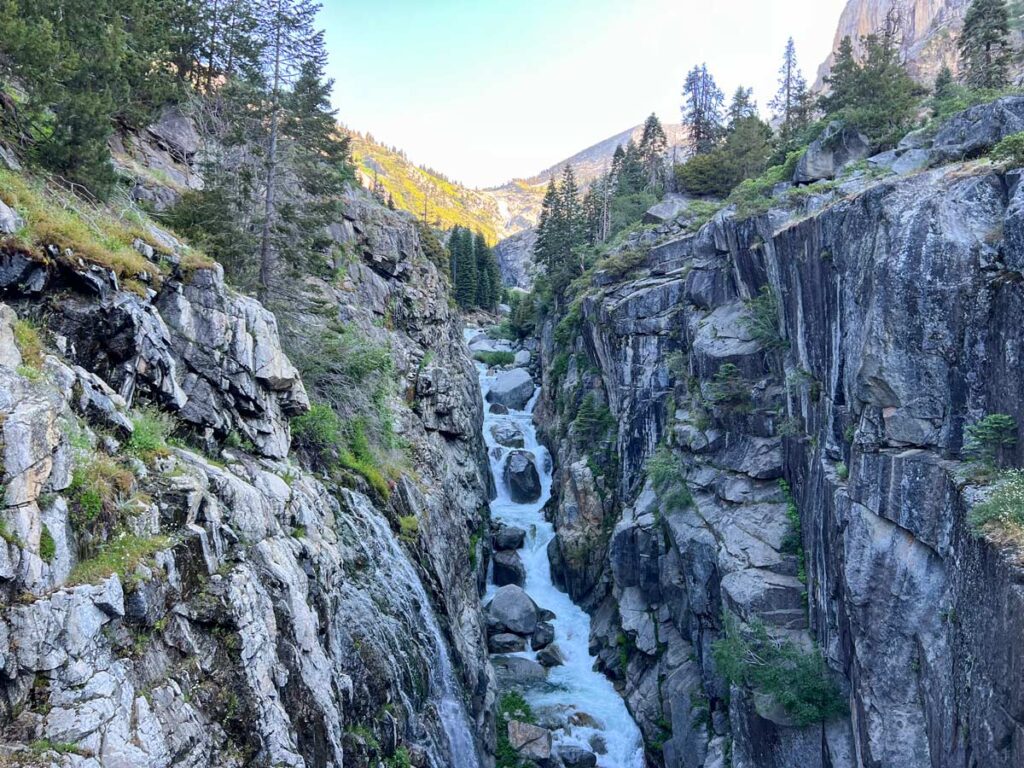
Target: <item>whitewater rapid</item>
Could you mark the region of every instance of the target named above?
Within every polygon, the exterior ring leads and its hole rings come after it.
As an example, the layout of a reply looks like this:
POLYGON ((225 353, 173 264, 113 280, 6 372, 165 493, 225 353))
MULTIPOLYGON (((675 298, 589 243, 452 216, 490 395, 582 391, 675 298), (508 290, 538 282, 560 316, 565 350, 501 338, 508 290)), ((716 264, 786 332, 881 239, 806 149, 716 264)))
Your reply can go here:
MULTIPOLYGON (((623 700, 606 677, 594 669, 595 658, 589 654, 590 617, 553 584, 547 550, 556 533, 541 511, 552 495, 552 460, 546 448, 539 443, 533 421, 533 410, 539 395, 538 388, 524 411, 510 410, 508 414, 485 413, 483 430, 497 495, 490 505, 492 519, 525 530, 527 534, 524 546, 519 552, 526 570, 524 589, 539 606, 556 614, 553 624, 555 640, 565 660, 564 665, 551 668, 546 681, 526 691, 525 696, 534 711, 555 710, 564 715, 558 720, 566 720, 573 712, 588 715, 598 724, 598 728, 575 725, 554 731, 554 742, 593 750, 592 737, 602 738, 607 751, 597 756, 600 768, 645 768, 640 731, 628 711, 623 700), (535 503, 521 504, 511 501, 503 477, 503 469, 508 450, 495 441, 491 427, 505 423, 514 423, 523 434, 525 449, 534 455, 541 484, 541 496, 535 503)), ((480 365, 480 384, 484 400, 495 378, 494 372, 480 365)), ((535 660, 536 652, 525 651, 515 655, 535 660)), ((497 589, 491 584, 485 599, 490 600, 497 589)))

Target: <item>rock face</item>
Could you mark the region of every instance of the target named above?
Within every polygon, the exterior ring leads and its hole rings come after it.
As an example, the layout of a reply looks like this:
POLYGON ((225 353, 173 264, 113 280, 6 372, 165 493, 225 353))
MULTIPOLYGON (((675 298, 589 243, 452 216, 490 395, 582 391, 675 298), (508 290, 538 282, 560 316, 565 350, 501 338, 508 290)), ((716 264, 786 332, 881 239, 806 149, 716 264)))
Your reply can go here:
POLYGON ((550 731, 530 724, 517 721, 510 721, 508 725, 508 732, 509 742, 513 749, 523 758, 534 760, 546 760, 551 757, 552 739, 550 731))
POLYGON ((513 502, 522 504, 531 503, 539 499, 541 492, 540 478, 535 463, 535 458, 532 453, 521 450, 515 450, 510 452, 505 464, 504 477, 511 498, 513 502))
POLYGON ((536 229, 530 228, 525 230, 500 241, 494 248, 494 253, 500 268, 503 284, 513 288, 528 290, 532 289, 536 267, 533 262, 533 250, 537 237, 536 229))
MULTIPOLYGON (((1018 766, 1024 753, 1019 694, 1024 687, 1019 638, 1024 605, 1015 584, 1022 574, 1014 554, 972 534, 966 517, 979 492, 968 484, 961 458, 965 426, 1002 412, 1024 425, 1024 372, 1016 362, 1024 343, 1020 173, 969 162, 897 177, 844 185, 844 196, 742 220, 725 211, 696 233, 656 243, 635 275, 596 285, 582 301, 579 336, 562 347, 554 342, 553 321, 543 329, 544 384, 536 416, 557 459, 556 500, 551 507, 560 542, 553 554, 569 591, 592 612, 592 643, 607 674, 618 680, 650 746, 650 764, 688 768, 737 765, 761 768, 1018 766), (743 632, 754 624, 805 649, 818 645, 849 714, 803 727, 765 692, 723 676, 712 649, 726 634, 724 616, 743 632), (608 407, 618 428, 599 441, 570 427, 585 398, 608 407), (665 478, 656 489, 644 470, 655 453, 665 478), (550 362, 564 353, 569 362, 555 375, 550 362), (753 317, 765 323, 760 334, 751 333, 753 317)), ((1012 461, 1024 461, 1024 441, 1018 439, 1012 461)), ((955 125, 989 119, 967 113, 955 125)))
MULTIPOLYGON (((420 251, 413 223, 356 195, 338 232, 359 256, 348 271, 348 290, 311 280, 302 289, 328 300, 344 323, 386 335, 400 389, 386 403, 417 470, 395 479, 388 495, 370 497, 304 470, 290 454, 290 417, 308 409, 308 396, 290 356, 320 351, 295 330, 285 333, 269 310, 226 287, 219 268, 175 271, 143 296, 122 290, 112 274, 68 260, 36 262, 21 253, 0 252, 0 290, 10 307, 0 305, 0 443, 4 536, 0 544, 0 692, 0 748, 48 765, 193 766, 327 766, 376 764, 402 744, 437 766, 451 750, 493 751, 493 677, 477 589, 480 572, 467 558, 471 532, 483 530, 487 480, 476 375, 439 273, 420 251), (161 412, 182 442, 143 455, 130 443, 142 405, 161 412), (20 353, 12 329, 15 312, 38 326, 48 352, 40 363, 20 353), (419 520, 415 540, 396 536, 399 518, 419 520), (88 482, 109 477, 109 495, 88 496, 88 482), (60 745, 62 754, 23 752, 33 742, 60 745), (353 734, 373 732, 380 749, 353 734)), ((322 312, 297 324, 309 331, 322 312)), ((160 139, 183 150, 182 136, 160 139)))
MULTIPOLYGON (((860 38, 884 28, 887 13, 895 7, 901 12, 902 60, 906 61, 910 73, 920 83, 930 86, 943 66, 949 66, 956 75, 960 63, 957 43, 970 0, 848 0, 839 22, 832 51, 837 50, 844 37, 849 37, 854 41, 857 51, 861 52, 860 38)), ((833 63, 831 54, 819 69, 816 88, 820 88, 833 63)), ((1019 50, 1021 39, 1020 29, 1013 29, 1012 44, 1019 50)))
POLYGON ((794 173, 793 181, 798 184, 804 184, 824 179, 833 179, 845 165, 868 157, 871 147, 868 139, 863 134, 839 121, 833 121, 826 128, 822 135, 811 144, 799 161, 794 173))

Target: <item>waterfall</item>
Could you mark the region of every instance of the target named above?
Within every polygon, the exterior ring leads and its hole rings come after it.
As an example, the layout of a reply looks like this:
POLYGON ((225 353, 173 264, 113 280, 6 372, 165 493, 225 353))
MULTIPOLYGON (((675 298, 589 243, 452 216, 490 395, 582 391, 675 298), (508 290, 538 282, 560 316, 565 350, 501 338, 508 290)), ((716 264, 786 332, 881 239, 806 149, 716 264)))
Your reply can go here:
MULTIPOLYGON (((539 606, 554 612, 555 640, 566 662, 549 670, 547 682, 526 692, 526 698, 535 710, 555 710, 567 716, 576 713, 592 719, 577 717, 577 725, 554 731, 555 743, 591 749, 594 736, 603 741, 607 751, 597 757, 600 768, 643 768, 645 764, 641 734, 622 698, 608 679, 594 669, 595 659, 589 653, 590 617, 553 584, 546 547, 556 535, 553 527, 541 512, 551 496, 553 466, 549 452, 538 442, 532 412, 540 393, 537 389, 525 410, 502 414, 486 413, 483 433, 498 496, 490 504, 492 519, 527 531, 525 546, 519 553, 526 569, 524 589, 539 606), (529 504, 519 504, 511 500, 503 478, 504 463, 509 451, 496 442, 491 427, 505 423, 517 426, 524 436, 524 449, 534 454, 542 491, 539 500, 529 504)), ((486 368, 480 365, 480 385, 485 398, 493 379, 486 368)), ((536 652, 525 651, 514 655, 535 659, 536 652)), ((486 597, 489 601, 495 590, 492 584, 486 597)))
POLYGON ((358 548, 373 567, 367 569, 377 584, 354 586, 343 595, 349 609, 373 612, 376 618, 375 627, 383 647, 391 648, 396 662, 404 662, 410 671, 415 667, 409 657, 417 654, 417 649, 409 647, 411 630, 415 632, 419 655, 427 660, 429 695, 443 731, 443 739, 434 738, 429 747, 432 768, 479 768, 480 764, 473 732, 445 638, 419 575, 386 521, 363 496, 346 491, 347 509, 352 515, 342 514, 341 520, 351 531, 351 543, 358 548))

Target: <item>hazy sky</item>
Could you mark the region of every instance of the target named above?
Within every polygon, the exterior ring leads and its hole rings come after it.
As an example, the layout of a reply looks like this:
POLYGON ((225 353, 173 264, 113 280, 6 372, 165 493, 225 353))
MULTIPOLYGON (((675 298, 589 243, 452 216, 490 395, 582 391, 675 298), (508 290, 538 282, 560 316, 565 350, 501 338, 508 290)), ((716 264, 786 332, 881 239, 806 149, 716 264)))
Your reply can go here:
POLYGON ((828 53, 844 0, 324 0, 322 23, 326 27, 331 76, 336 80, 334 101, 343 123, 405 150, 413 161, 429 165, 466 184, 484 187, 533 174, 593 144, 641 122, 653 110, 665 121, 679 122, 680 89, 689 68, 705 60, 727 96, 740 84, 752 86, 763 112, 775 90, 778 70, 787 36, 794 36, 800 64, 809 82, 828 53))

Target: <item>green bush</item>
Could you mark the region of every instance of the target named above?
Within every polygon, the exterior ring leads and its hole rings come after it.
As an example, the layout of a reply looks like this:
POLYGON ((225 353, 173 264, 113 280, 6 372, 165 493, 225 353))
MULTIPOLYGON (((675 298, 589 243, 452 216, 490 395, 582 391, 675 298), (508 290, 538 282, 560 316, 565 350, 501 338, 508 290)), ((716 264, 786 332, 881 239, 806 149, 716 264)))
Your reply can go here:
POLYGON ((964 455, 990 470, 1006 462, 1007 456, 1017 444, 1017 423, 1012 416, 1005 414, 991 414, 976 423, 965 428, 966 439, 964 450, 964 455))
POLYGON ((418 518, 414 515, 408 515, 399 518, 400 539, 406 543, 413 544, 418 540, 420 528, 418 518))
POLYGON ((804 726, 827 721, 847 713, 846 702, 819 649, 807 653, 790 641, 772 637, 762 623, 755 623, 745 630, 741 629, 735 620, 727 617, 723 637, 713 644, 713 654, 718 670, 730 683, 750 688, 773 699, 797 725, 804 726))
POLYGON ((17 319, 12 325, 12 329, 16 346, 21 354, 25 365, 37 371, 41 368, 43 361, 43 344, 41 335, 37 327, 29 321, 22 319, 17 319))
POLYGON ((116 573, 123 579, 129 576, 142 561, 171 545, 171 540, 163 536, 141 537, 125 534, 105 542, 94 557, 80 562, 75 566, 69 577, 69 583, 96 583, 116 573))
POLYGON ((40 556, 46 563, 51 563, 56 555, 56 543, 48 527, 43 523, 40 536, 39 551, 40 556))
POLYGON ((735 364, 727 363, 720 367, 707 386, 707 393, 711 403, 733 410, 744 410, 750 407, 751 393, 750 385, 744 378, 740 370, 735 364))
POLYGON ((294 418, 291 422, 294 440, 307 450, 319 455, 325 454, 339 446, 342 442, 342 432, 340 419, 330 406, 321 403, 317 403, 312 405, 309 411, 294 418))
POLYGON ((593 393, 588 393, 582 402, 573 422, 573 428, 578 439, 585 449, 592 447, 596 443, 602 440, 615 425, 615 420, 608 406, 604 404, 599 405, 593 393))
POLYGON ((508 723, 513 720, 532 724, 536 724, 536 717, 523 695, 515 690, 502 695, 498 703, 496 728, 497 732, 496 768, 525 768, 525 764, 511 745, 508 736, 508 723))
POLYGON ((474 358, 488 367, 499 367, 513 365, 515 356, 511 351, 479 351, 474 353, 474 358))
POLYGON ((744 326, 755 340, 759 342, 766 350, 785 348, 788 344, 782 337, 779 326, 779 318, 778 314, 779 306, 778 299, 770 286, 764 285, 758 296, 746 303, 747 312, 742 321, 744 326))
POLYGON ((404 747, 399 747, 392 756, 386 759, 384 763, 385 768, 410 768, 411 764, 411 758, 408 750, 404 747))
POLYGON ((132 418, 133 431, 127 445, 129 451, 145 461, 151 461, 153 458, 167 454, 167 439, 173 429, 173 421, 171 417, 154 409, 144 409, 132 418))
POLYGON ((1024 528, 1024 470, 1011 470, 1003 474, 998 483, 987 499, 973 507, 969 514, 968 521, 971 528, 978 535, 987 534, 999 539, 1008 538, 1019 540, 1024 528))
POLYGON ((693 498, 683 476, 683 467, 679 458, 667 445, 661 444, 647 461, 646 468, 647 475, 660 501, 662 509, 671 512, 685 509, 693 505, 693 498))
POLYGON ((994 148, 991 154, 992 158, 998 162, 1006 162, 1014 168, 1024 166, 1024 132, 1019 132, 1002 139, 994 148))

